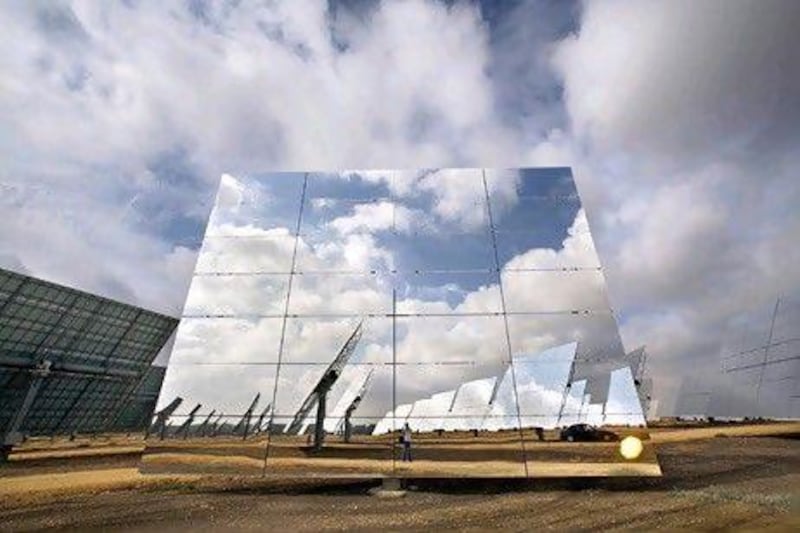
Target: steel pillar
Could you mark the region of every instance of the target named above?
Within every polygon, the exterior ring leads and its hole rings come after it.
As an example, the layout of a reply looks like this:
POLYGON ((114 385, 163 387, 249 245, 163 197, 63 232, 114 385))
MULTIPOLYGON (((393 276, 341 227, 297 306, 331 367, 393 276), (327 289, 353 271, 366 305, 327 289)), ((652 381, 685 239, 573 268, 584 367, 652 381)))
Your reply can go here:
POLYGON ((0 460, 6 460, 13 446, 24 441, 24 436, 21 429, 34 402, 41 386, 50 373, 51 361, 44 360, 40 362, 30 371, 31 379, 24 399, 20 408, 16 411, 0 444, 0 460))
POLYGON ((352 427, 351 418, 353 413, 357 408, 361 401, 361 397, 359 394, 353 401, 346 411, 345 413, 344 428, 344 442, 349 443, 351 439, 352 433, 352 427))
POLYGON ((216 410, 212 410, 208 416, 204 420, 200 426, 197 431, 197 436, 205 437, 207 428, 212 418, 216 414, 216 410))
POLYGON ((324 426, 324 422, 326 411, 326 405, 327 389, 324 389, 317 394, 317 408, 313 448, 316 451, 320 450, 323 446, 325 434, 324 426))
POLYGON ((196 414, 202 406, 199 402, 190 412, 187 418, 180 427, 175 434, 176 438, 182 432, 184 441, 188 437, 189 431, 194 420, 196 414))

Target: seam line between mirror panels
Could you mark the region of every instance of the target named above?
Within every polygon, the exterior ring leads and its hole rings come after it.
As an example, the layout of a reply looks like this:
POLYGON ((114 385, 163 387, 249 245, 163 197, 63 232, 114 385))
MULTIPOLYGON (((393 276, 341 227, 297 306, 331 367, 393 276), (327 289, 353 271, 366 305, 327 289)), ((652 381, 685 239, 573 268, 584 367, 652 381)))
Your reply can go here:
POLYGON ((524 439, 524 433, 522 425, 516 379, 513 354, 510 337, 508 319, 501 271, 497 243, 490 198, 486 176, 486 169, 482 168, 482 181, 483 185, 489 226, 496 270, 498 277, 498 287, 500 296, 507 352, 511 371, 512 385, 516 407, 520 442, 525 478, 529 477, 527 461, 527 456, 524 439))
POLYGON ((396 476, 397 467, 396 464, 395 441, 396 420, 397 420, 396 412, 397 408, 396 391, 396 373, 397 369, 396 358, 396 288, 393 287, 392 294, 392 383, 392 430, 389 434, 390 449, 392 464, 392 474, 396 476))
POLYGON ((281 333, 279 343, 277 368, 276 369, 273 388, 272 405, 268 427, 267 436, 262 471, 262 477, 266 477, 272 433, 274 424, 275 407, 275 403, 277 399, 278 385, 280 376, 281 364, 285 341, 285 337, 289 304, 291 296, 292 284, 296 265, 297 253, 308 182, 308 174, 307 171, 304 175, 296 224, 290 272, 287 287, 287 293, 282 320, 281 333))

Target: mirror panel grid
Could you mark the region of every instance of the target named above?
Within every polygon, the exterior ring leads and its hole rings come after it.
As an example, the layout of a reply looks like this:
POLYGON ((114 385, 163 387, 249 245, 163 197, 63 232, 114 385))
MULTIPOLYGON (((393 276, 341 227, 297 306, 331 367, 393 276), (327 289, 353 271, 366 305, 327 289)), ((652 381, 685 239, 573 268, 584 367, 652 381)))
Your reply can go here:
POLYGON ((585 212, 569 168, 445 169, 275 173, 221 178, 141 466, 142 472, 243 474, 261 476, 403 477, 508 477, 653 476, 661 473, 646 429, 642 381, 643 349, 628 351, 623 347, 585 212), (636 444, 637 454, 622 453, 622 442, 636 444))

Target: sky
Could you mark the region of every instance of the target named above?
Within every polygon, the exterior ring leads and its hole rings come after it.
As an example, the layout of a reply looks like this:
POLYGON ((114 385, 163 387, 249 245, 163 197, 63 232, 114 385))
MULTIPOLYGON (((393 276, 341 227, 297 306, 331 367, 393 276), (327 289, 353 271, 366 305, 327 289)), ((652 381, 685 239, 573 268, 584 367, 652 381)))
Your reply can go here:
POLYGON ((278 171, 406 168, 571 166, 592 230, 626 348, 647 344, 656 395, 667 410, 687 368, 717 367, 729 324, 751 309, 769 309, 777 297, 800 287, 800 259, 798 250, 800 185, 795 169, 800 161, 800 4, 791 0, 512 2, 435 1, 181 2, 11 1, 0 5, 0 72, 0 266, 175 315, 181 312, 202 235, 222 173, 236 176, 278 171))

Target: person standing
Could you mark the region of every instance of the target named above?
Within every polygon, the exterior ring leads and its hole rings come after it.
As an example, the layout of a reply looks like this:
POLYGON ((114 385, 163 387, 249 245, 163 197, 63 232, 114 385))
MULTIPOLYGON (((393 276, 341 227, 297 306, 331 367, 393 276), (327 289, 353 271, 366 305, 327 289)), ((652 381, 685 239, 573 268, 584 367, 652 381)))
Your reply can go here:
POLYGON ((411 446, 412 438, 411 429, 408 423, 406 422, 403 429, 401 438, 403 446, 403 451, 402 462, 412 462, 411 446))

